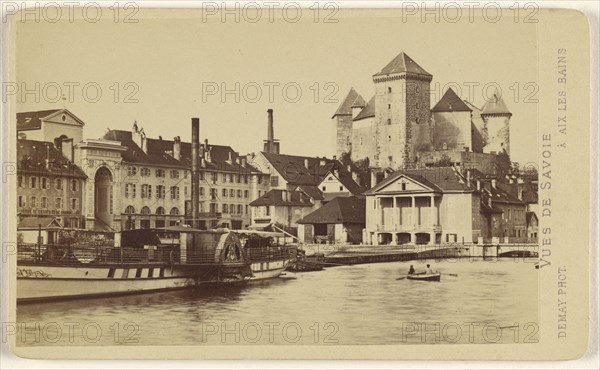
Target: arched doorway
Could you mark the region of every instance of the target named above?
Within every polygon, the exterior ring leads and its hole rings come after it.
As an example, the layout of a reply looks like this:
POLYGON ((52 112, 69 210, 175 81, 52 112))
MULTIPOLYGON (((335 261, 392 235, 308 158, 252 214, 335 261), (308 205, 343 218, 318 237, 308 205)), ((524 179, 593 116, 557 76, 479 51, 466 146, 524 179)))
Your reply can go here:
POLYGON ((105 223, 106 225, 111 226, 113 219, 113 198, 112 183, 113 177, 110 171, 106 167, 102 167, 97 170, 95 177, 94 200, 95 217, 105 223))

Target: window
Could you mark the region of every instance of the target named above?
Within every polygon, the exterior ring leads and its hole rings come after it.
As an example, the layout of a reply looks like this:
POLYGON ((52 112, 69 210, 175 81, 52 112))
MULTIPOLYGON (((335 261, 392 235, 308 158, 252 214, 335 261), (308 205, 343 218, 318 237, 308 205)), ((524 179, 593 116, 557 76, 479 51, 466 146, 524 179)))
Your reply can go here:
POLYGON ((202 187, 200 187, 199 190, 200 197, 204 197, 205 193, 205 189, 202 187))
POLYGON ((218 207, 216 203, 210 203, 210 212, 213 213, 217 213, 218 211, 218 207))
POLYGON ((131 206, 126 207, 124 214, 125 212, 125 214, 129 214, 130 215, 135 214, 135 209, 134 207, 130 205, 131 206))
POLYGON ((165 186, 161 185, 158 185, 156 188, 156 195, 157 199, 164 199, 165 197, 165 186))
POLYGON ((78 210, 79 208, 79 200, 76 198, 72 198, 71 201, 71 210, 78 210))
POLYGON ((326 186, 323 186, 322 189, 322 191, 326 191, 326 186))
POLYGON ((227 189, 222 189, 222 197, 226 197, 228 196, 228 192, 227 189))
POLYGON ((250 191, 246 190, 244 192, 244 198, 248 198, 249 196, 249 192, 250 191))
POLYGON ((128 198, 135 198, 136 196, 136 185, 134 184, 126 184, 125 187, 125 197, 128 198))
POLYGON ((237 183, 241 183, 241 175, 237 175, 236 177, 236 181, 237 183))
POLYGON ((242 198, 242 190, 237 190, 237 196, 238 198, 242 198))
MULTIPOLYGON (((199 172, 199 179, 200 181, 204 181, 205 177, 204 172, 199 172)), ((185 178, 187 178, 187 171, 183 172, 185 173, 185 178)))
POLYGON ((235 190, 233 189, 232 188, 229 192, 229 196, 232 198, 236 197, 235 196, 235 190))
POLYGON ((277 176, 271 176, 270 180, 271 184, 271 186, 275 186, 274 187, 278 186, 278 181, 279 177, 277 176))
POLYGON ((217 189, 212 188, 210 189, 211 195, 211 200, 216 200, 218 196, 217 193, 217 189))
POLYGON ((177 207, 173 207, 170 211, 170 215, 179 215, 179 211, 177 207))
POLYGON ((391 93, 392 92, 392 88, 390 87, 388 87, 388 93, 391 93))
POLYGON ((245 184, 248 184, 248 176, 246 175, 244 175, 243 178, 245 184))
POLYGON ((391 137, 392 136, 388 135, 388 142, 391 142, 391 137))
POLYGON ((137 173, 137 167, 132 166, 128 166, 127 168, 127 172, 128 176, 135 176, 137 173))
POLYGON ((270 216, 270 206, 265 206, 265 214, 266 216, 270 216))
POLYGON ((402 184, 401 182, 401 187, 402 191, 405 191, 406 189, 406 184, 404 181, 402 184))
POLYGON ((245 207, 245 213, 248 214, 249 212, 249 207, 247 204, 245 207))
POLYGON ((212 183, 215 184, 217 183, 218 174, 216 173, 212 173, 211 175, 212 179, 212 183))
POLYGON ((390 163, 393 162, 393 156, 388 156, 388 160, 390 163))
POLYGON ((187 199, 188 193, 188 187, 186 186, 184 186, 184 197, 186 197, 187 199))
POLYGON ((223 173, 222 176, 222 182, 225 183, 227 182, 227 174, 223 173))
POLYGON ((150 199, 152 196, 152 186, 147 184, 143 184, 141 190, 141 198, 146 198, 150 199))
POLYGON ((156 169, 155 172, 156 177, 163 178, 165 177, 165 170, 161 169, 156 169))
POLYGON ((151 213, 150 208, 146 206, 144 206, 143 208, 142 206, 141 213, 143 215, 150 215, 151 213))
POLYGON ((75 192, 76 191, 78 191, 78 181, 76 180, 71 180, 71 190, 75 192))
POLYGON ((391 109, 391 104, 388 104, 388 109, 391 109))
POLYGON ((339 191, 343 191, 344 187, 343 189, 343 186, 340 186, 339 189, 339 191))
POLYGON ((180 175, 178 170, 171 170, 170 173, 170 178, 174 179, 178 179, 180 175))
POLYGON ((390 125, 391 125, 391 118, 388 118, 387 120, 387 124, 390 125))
POLYGON ((30 207, 33 208, 37 207, 37 198, 35 196, 31 196, 30 201, 30 207))
POLYGON ((62 179, 56 179, 55 184, 56 190, 62 190, 63 188, 63 186, 62 179))
POLYGON ((37 177, 33 176, 30 179, 30 188, 37 188, 37 177))
POLYGON ((48 189, 48 179, 46 178, 41 178, 41 188, 44 189, 48 189))
MULTIPOLYGON (((183 171, 184 177, 184 179, 187 179, 188 177, 188 171, 186 170, 183 171)), ((200 171, 200 179, 203 180, 203 175, 200 171)))
POLYGON ((262 176, 260 175, 257 176, 257 181, 259 185, 262 184, 262 176))
POLYGON ((59 210, 63 208, 63 202, 62 198, 56 198, 55 201, 55 208, 59 209, 59 210))
POLYGON ((142 177, 149 177, 151 173, 150 169, 143 167, 145 168, 141 168, 140 173, 142 177))
POLYGON ((232 183, 234 182, 234 178, 233 174, 229 174, 228 176, 229 178, 229 182, 232 183))
POLYGON ((18 186, 19 188, 23 187, 23 176, 18 176, 17 178, 18 182, 17 180, 18 186))
POLYGON ((19 197, 18 195, 18 207, 25 207, 26 203, 25 201, 25 197, 20 195, 19 197))
POLYGON ((228 207, 229 208, 227 204, 223 204, 222 207, 222 212, 225 213, 229 213, 228 207))
POLYGON ((47 198, 48 197, 41 197, 41 208, 46 208, 48 207, 47 198))
POLYGON ((242 205, 238 205, 237 208, 237 212, 238 214, 242 214, 243 212, 243 207, 242 205))
POLYGON ((156 214, 159 215, 165 215, 165 211, 163 207, 158 207, 156 210, 156 214))
POLYGON ((179 199, 179 187, 175 186, 172 186, 170 190, 171 198, 172 200, 177 199, 179 199))

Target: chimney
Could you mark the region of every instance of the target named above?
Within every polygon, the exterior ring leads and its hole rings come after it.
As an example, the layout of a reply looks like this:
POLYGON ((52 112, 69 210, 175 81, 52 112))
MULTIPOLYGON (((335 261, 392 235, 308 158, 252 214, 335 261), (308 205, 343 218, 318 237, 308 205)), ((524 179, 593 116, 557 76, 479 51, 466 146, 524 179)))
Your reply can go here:
POLYGON ((336 161, 337 160, 337 156, 335 155, 333 155, 333 160, 336 161))
POLYGON ((324 166, 326 165, 326 161, 324 157, 323 159, 320 159, 320 166, 324 166))
POLYGON ((309 169, 309 160, 310 159, 306 158, 304 160, 304 167, 307 169, 309 169))
POLYGON ((205 139, 204 150, 204 151, 206 162, 211 162, 211 149, 208 144, 208 139, 205 139))
POLYGON ((175 136, 177 137, 174 137, 173 146, 173 157, 177 160, 179 161, 180 159, 181 147, 181 140, 179 136, 175 136))
POLYGON ((279 154, 279 149, 275 142, 274 133, 273 110, 274 109, 269 109, 267 110, 268 116, 268 126, 267 139, 265 143, 265 147, 264 150, 268 153, 279 154))
POLYGON ((352 173, 352 167, 349 163, 347 166, 347 168, 346 166, 348 172, 352 173))
POLYGON ((192 118, 192 172, 191 176, 192 186, 191 190, 192 194, 192 226, 195 228, 199 228, 199 183, 200 141, 200 123, 199 118, 192 118))
POLYGON ((476 180, 477 186, 477 190, 480 191, 481 189, 481 183, 479 179, 476 180))
POLYGON ((338 169, 334 169, 333 172, 334 176, 339 179, 340 175, 339 177, 339 171, 338 169))
POLYGON ((471 185, 471 171, 468 169, 467 168, 466 175, 466 183, 467 187, 470 187, 471 185))
POLYGON ((232 152, 230 151, 229 150, 228 155, 227 163, 231 164, 233 163, 232 156, 232 152))
POLYGON ((359 179, 358 174, 357 172, 351 172, 352 178, 354 181, 355 182, 360 185, 359 183, 359 179))
POLYGON ((240 158, 240 162, 242 167, 246 167, 247 163, 247 157, 243 156, 241 157, 240 158))
POLYGON ((370 185, 371 183, 371 188, 375 187, 377 183, 377 177, 376 173, 374 169, 371 169, 370 172, 371 180, 370 185))
POLYGON ((496 188, 496 179, 491 179, 491 184, 494 189, 496 188))
POLYGON ((75 161, 74 160, 74 150, 73 139, 71 138, 63 138, 61 141, 61 150, 64 157, 66 158, 71 162, 75 161))

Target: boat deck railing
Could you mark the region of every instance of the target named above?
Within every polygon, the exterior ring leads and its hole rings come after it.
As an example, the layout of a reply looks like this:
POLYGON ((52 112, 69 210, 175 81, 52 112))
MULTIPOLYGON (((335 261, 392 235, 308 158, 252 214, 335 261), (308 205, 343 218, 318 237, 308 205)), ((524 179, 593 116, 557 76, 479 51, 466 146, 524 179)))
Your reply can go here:
MULTIPOLYGON (((215 247, 207 247, 182 256, 178 245, 165 245, 151 246, 146 248, 118 247, 104 245, 88 246, 52 245, 31 243, 31 244, 22 243, 17 245, 17 262, 66 265, 75 265, 85 263, 101 264, 130 263, 197 264, 211 264, 227 262, 227 255, 223 256, 223 262, 216 255, 215 247)), ((296 257, 297 250, 296 246, 263 246, 243 249, 243 256, 238 256, 234 260, 238 260, 242 257, 245 262, 265 262, 283 259, 292 259, 296 257)))
POLYGON ((134 248, 128 247, 118 247, 101 245, 95 246, 77 246, 34 244, 18 244, 17 249, 17 262, 25 262, 42 263, 66 265, 74 265, 84 263, 111 264, 116 263, 170 263, 179 258, 179 251, 171 246, 158 246, 147 249, 134 248))

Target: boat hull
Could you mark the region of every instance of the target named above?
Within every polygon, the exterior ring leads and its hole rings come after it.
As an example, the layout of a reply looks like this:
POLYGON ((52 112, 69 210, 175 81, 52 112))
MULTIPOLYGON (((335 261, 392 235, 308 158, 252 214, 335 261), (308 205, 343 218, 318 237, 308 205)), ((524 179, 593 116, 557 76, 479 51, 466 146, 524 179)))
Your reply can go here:
POLYGON ((441 281, 441 274, 415 274, 413 275, 408 275, 407 278, 409 280, 430 281, 433 282, 437 282, 441 281))
POLYGON ((279 277, 285 270, 289 265, 290 261, 286 259, 284 260, 277 260, 266 262, 260 262, 252 263, 251 266, 252 274, 253 276, 249 278, 249 281, 255 281, 274 278, 279 277))
POLYGON ((120 267, 100 266, 18 266, 17 271, 17 302, 27 302, 71 298, 96 297, 156 291, 161 290, 186 288, 195 284, 194 279, 183 275, 181 271, 174 270, 167 267, 135 266, 120 267))

